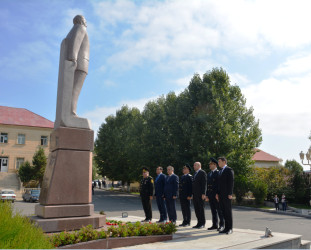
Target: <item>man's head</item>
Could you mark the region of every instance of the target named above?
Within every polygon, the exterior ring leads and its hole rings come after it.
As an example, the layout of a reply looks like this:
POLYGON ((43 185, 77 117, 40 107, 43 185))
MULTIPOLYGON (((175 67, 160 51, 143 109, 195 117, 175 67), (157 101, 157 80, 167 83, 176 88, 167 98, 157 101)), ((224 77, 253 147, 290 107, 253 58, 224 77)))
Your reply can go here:
POLYGON ((74 17, 73 22, 75 24, 80 24, 85 26, 86 27, 87 27, 86 18, 85 20, 84 16, 80 15, 78 15, 74 17))
POLYGON ((218 164, 220 168, 222 168, 227 165, 227 161, 225 157, 219 157, 218 160, 218 164))
POLYGON ((218 161, 214 158, 212 157, 210 158, 209 167, 211 171, 212 169, 212 171, 216 169, 218 165, 218 161))
POLYGON ((201 163, 199 162, 195 162, 193 166, 195 171, 199 171, 197 170, 201 169, 201 163))
POLYGON ((156 170, 156 174, 158 175, 163 172, 163 168, 160 166, 158 166, 156 170))
POLYGON ((147 167, 143 167, 142 170, 144 179, 145 178, 149 176, 149 169, 147 167))
POLYGON ((187 162, 183 167, 182 171, 184 175, 185 174, 189 174, 191 170, 191 168, 189 164, 187 162))
POLYGON ((173 166, 169 166, 168 165, 167 170, 168 175, 172 175, 174 172, 174 167, 173 166))

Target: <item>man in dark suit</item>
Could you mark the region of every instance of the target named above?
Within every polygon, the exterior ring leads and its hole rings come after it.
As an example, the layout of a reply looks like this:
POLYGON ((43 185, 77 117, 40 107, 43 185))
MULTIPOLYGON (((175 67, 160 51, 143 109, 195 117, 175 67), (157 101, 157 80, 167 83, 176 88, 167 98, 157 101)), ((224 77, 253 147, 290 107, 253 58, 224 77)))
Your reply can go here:
POLYGON ((193 168, 194 166, 195 173, 193 179, 192 191, 193 193, 193 202, 196 216, 198 221, 196 226, 192 227, 195 228, 204 228, 206 220, 205 221, 204 201, 205 203, 207 184, 207 176, 205 171, 201 169, 201 163, 199 162, 195 162, 193 168))
POLYGON ((179 189, 179 194, 181 207, 183 218, 183 222, 178 226, 184 226, 182 227, 190 226, 191 218, 191 209, 190 209, 192 194, 192 177, 190 174, 191 169, 190 165, 186 163, 184 167, 183 168, 183 174, 185 174, 181 177, 179 189))
POLYGON ((223 215, 220 209, 219 203, 216 199, 216 196, 218 188, 218 182, 219 172, 217 168, 218 164, 218 161, 214 158, 210 158, 209 167, 211 171, 207 174, 207 184, 206 201, 209 201, 210 206, 212 215, 212 225, 208 230, 214 230, 222 231, 224 228, 224 220, 223 215), (218 216, 219 218, 219 228, 218 225, 218 216))
POLYGON ((155 180, 155 192, 156 200, 160 215, 160 219, 156 222, 159 223, 166 222, 167 220, 167 212, 166 205, 164 199, 164 190, 166 178, 166 175, 163 174, 163 168, 160 166, 158 166, 156 170, 157 176, 155 180))
POLYGON ((234 174, 233 169, 227 166, 227 161, 225 157, 219 157, 218 160, 218 164, 221 169, 219 174, 218 181, 218 189, 216 197, 217 200, 219 200, 220 208, 223 214, 225 222, 225 229, 218 232, 220 233, 232 234, 233 225, 232 214, 232 199, 234 180, 234 174))
POLYGON ((152 219, 152 202, 153 196, 154 182, 152 177, 150 176, 149 175, 149 169, 145 167, 143 169, 143 178, 141 179, 140 186, 140 194, 144 211, 145 213, 145 220, 141 221, 144 222, 150 222, 152 219))
POLYGON ((174 174, 174 169, 172 166, 168 166, 167 169, 168 176, 166 177, 166 181, 164 189, 164 196, 165 200, 169 219, 172 223, 176 223, 177 218, 176 209, 176 200, 178 192, 179 177, 178 176, 174 174))

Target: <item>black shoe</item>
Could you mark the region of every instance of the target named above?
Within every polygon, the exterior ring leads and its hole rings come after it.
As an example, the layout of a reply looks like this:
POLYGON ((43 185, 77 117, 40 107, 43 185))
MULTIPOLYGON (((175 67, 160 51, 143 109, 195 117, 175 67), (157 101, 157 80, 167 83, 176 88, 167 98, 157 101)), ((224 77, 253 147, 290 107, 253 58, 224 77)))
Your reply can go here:
POLYGON ((224 230, 224 226, 220 226, 217 230, 218 231, 223 231, 224 230))
POLYGON ((222 229, 224 230, 219 230, 219 233, 227 233, 229 231, 226 229, 222 229))
POLYGON ((190 222, 189 224, 184 224, 183 228, 184 227, 190 226, 190 222))
POLYGON ((213 226, 211 227, 210 227, 206 230, 214 230, 218 229, 217 226, 213 226))
POLYGON ((231 229, 227 231, 226 234, 232 234, 233 233, 232 229, 231 229))
POLYGON ((199 228, 201 226, 198 225, 196 225, 191 228, 199 228))
POLYGON ((140 221, 143 222, 148 223, 152 220, 144 219, 146 220, 140 221))
POLYGON ((183 223, 178 226, 181 227, 185 226, 185 224, 183 223))

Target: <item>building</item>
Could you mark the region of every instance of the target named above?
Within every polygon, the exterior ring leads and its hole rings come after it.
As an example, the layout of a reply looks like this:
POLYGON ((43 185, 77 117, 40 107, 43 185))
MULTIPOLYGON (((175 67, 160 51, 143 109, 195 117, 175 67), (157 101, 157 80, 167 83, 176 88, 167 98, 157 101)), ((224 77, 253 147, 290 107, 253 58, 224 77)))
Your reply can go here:
POLYGON ((29 161, 31 164, 34 153, 42 146, 47 157, 49 153, 49 147, 50 135, 54 127, 54 123, 47 119, 26 109, 20 108, 15 108, 3 106, 0 106, 0 172, 7 172, 12 173, 16 172, 24 161, 29 161))
POLYGON ((263 151, 259 149, 254 149, 257 151, 251 159, 255 161, 254 166, 259 167, 267 168, 277 166, 282 166, 282 162, 283 160, 263 151))

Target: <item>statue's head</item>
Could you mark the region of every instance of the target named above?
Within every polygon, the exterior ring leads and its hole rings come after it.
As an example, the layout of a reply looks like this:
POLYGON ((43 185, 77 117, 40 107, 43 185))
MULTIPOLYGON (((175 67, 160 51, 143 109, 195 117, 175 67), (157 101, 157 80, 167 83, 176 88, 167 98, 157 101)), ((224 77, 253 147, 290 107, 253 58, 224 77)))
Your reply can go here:
POLYGON ((85 26, 86 27, 87 27, 86 18, 85 20, 84 16, 80 15, 78 15, 74 17, 73 22, 75 24, 80 24, 85 26))

